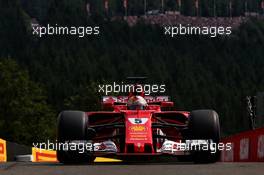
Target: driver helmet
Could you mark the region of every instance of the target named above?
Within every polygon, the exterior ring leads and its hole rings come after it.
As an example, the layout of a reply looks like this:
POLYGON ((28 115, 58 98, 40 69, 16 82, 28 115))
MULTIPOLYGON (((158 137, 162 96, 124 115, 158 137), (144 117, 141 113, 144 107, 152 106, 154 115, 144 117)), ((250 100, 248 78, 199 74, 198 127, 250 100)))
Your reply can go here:
POLYGON ((127 105, 129 110, 142 110, 146 109, 147 103, 145 99, 141 96, 133 96, 129 98, 127 105))

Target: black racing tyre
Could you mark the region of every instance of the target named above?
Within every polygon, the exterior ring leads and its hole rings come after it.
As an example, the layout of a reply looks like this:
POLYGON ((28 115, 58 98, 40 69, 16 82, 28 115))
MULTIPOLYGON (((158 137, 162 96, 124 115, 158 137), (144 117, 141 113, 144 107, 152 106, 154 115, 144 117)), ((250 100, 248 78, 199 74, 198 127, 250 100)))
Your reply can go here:
MULTIPOLYGON (((86 140, 86 130, 88 122, 88 117, 87 117, 85 112, 77 111, 64 111, 59 114, 58 119, 57 137, 58 143, 64 143, 65 141, 78 140, 86 140)), ((91 155, 87 155, 86 153, 79 153, 77 149, 77 151, 67 151, 63 150, 59 149, 61 150, 57 150, 57 158, 59 162, 67 164, 85 163, 89 163, 93 162, 95 158, 91 155)))
MULTIPOLYGON (((220 139, 220 126, 218 114, 213 110, 195 110, 190 113, 189 122, 189 138, 195 140, 200 140, 198 139, 205 140, 212 140, 214 144, 218 144, 220 139)), ((215 151, 217 152, 212 154, 210 150, 206 151, 201 150, 199 151, 194 151, 192 154, 193 161, 196 163, 212 163, 216 162, 219 158, 220 154, 219 150, 215 151)))

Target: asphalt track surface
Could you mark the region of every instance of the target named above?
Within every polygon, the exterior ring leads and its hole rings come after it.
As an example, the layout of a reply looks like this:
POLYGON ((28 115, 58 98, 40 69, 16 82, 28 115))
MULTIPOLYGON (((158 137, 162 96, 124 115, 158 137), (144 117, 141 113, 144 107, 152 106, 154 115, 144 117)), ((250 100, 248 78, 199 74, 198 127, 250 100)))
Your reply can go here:
POLYGON ((197 164, 178 162, 170 163, 166 162, 152 163, 129 163, 129 164, 120 162, 112 163, 109 162, 105 163, 94 163, 90 165, 63 165, 59 163, 42 163, 20 162, 9 162, 0 164, 0 175, 168 175, 210 175, 264 175, 264 163, 226 163, 204 164, 197 164))

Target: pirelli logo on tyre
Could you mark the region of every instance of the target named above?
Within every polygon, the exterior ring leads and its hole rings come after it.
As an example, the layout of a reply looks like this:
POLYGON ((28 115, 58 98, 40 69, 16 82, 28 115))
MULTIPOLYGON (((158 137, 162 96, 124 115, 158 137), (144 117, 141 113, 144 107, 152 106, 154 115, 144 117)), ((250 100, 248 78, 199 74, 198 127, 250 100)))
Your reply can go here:
POLYGON ((0 162, 6 162, 7 161, 6 146, 6 141, 2 139, 0 139, 0 162))

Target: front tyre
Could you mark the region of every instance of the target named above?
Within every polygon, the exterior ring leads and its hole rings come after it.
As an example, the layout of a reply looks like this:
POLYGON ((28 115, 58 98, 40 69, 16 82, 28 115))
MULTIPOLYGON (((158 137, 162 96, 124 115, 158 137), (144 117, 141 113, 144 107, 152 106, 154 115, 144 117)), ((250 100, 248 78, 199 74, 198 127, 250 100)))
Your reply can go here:
MULTIPOLYGON (((57 139, 59 143, 65 143, 65 141, 80 140, 86 140, 86 130, 88 122, 88 118, 85 112, 79 111, 64 111, 59 114, 58 119, 57 139)), ((57 158, 59 162, 67 164, 86 163, 90 163, 94 161, 95 157, 92 156, 85 153, 79 153, 79 150, 74 151, 70 151, 59 149, 61 150, 57 150, 57 158)))
MULTIPOLYGON (((194 140, 210 140, 217 146, 219 142, 220 138, 220 126, 218 114, 213 110, 195 110, 190 113, 189 122, 189 137, 194 140)), ((194 151, 192 155, 194 163, 212 163, 216 162, 219 158, 220 152, 219 154, 219 150, 216 150, 216 153, 211 153, 211 149, 204 151, 205 150, 194 151)))

